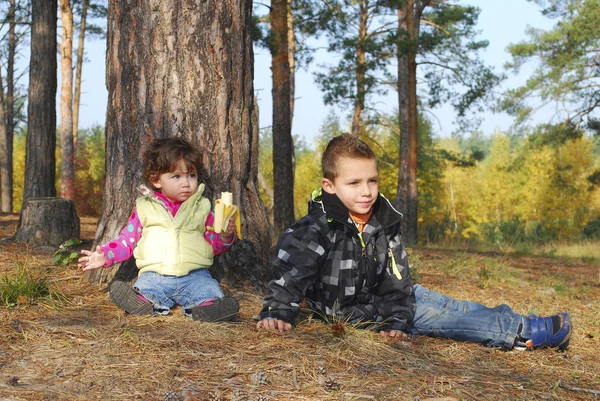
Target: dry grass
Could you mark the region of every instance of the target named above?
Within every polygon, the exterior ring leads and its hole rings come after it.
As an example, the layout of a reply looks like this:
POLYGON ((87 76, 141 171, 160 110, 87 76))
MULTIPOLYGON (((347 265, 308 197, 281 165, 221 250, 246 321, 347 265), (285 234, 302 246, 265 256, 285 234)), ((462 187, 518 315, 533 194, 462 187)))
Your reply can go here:
POLYGON ((600 240, 586 240, 573 243, 566 242, 554 243, 550 243, 544 246, 539 250, 539 254, 570 258, 591 259, 600 259, 600 240))
MULTIPOLYGON (((254 317, 260 309, 260 295, 230 289, 243 306, 237 322, 217 324, 199 323, 182 316, 178 309, 166 317, 137 317, 126 315, 112 305, 102 286, 89 286, 75 267, 50 267, 52 254, 29 249, 19 244, 0 242, 0 274, 11 272, 18 262, 50 272, 53 283, 68 297, 59 310, 40 303, 0 309, 0 400, 162 400, 170 389, 182 400, 419 400, 444 397, 460 400, 520 400, 543 399, 579 400, 596 399, 600 393, 599 359, 600 291, 598 267, 582 262, 558 263, 550 258, 521 258, 427 250, 412 250, 423 284, 458 298, 466 298, 491 305, 506 302, 522 313, 534 312, 546 314, 566 309, 572 313, 575 329, 569 350, 564 353, 548 350, 506 352, 477 345, 423 337, 408 341, 388 341, 371 332, 345 327, 343 333, 319 322, 306 321, 292 332, 280 335, 256 331, 254 317), (486 266, 491 272, 487 287, 480 288, 480 266, 486 266)), ((16 222, 15 216, 0 216, 0 236, 12 235, 16 222)), ((82 219, 82 235, 92 239, 95 221, 82 219)))

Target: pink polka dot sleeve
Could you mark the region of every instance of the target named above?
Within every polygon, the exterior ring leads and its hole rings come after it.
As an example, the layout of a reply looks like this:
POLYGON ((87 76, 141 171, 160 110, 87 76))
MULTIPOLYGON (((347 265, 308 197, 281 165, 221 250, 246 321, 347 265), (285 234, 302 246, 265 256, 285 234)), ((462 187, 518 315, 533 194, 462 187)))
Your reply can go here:
POLYGON ((129 218, 126 226, 122 230, 117 238, 109 242, 101 247, 106 259, 106 263, 105 267, 109 267, 116 263, 123 262, 131 257, 135 248, 141 237, 143 227, 142 226, 135 209, 134 210, 129 218))
POLYGON ((217 255, 224 252, 230 248, 236 240, 235 232, 231 243, 224 243, 220 235, 215 233, 212 228, 209 230, 208 228, 214 225, 214 214, 211 210, 211 212, 207 218, 206 223, 207 228, 205 232, 204 236, 206 241, 210 243, 213 249, 213 254, 217 255))

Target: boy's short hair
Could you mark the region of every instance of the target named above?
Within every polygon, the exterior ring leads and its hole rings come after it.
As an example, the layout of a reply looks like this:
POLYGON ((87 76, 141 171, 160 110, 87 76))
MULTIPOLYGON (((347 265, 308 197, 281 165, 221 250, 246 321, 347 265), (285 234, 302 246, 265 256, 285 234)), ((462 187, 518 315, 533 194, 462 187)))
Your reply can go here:
POLYGON ((323 177, 330 180, 334 180, 339 174, 337 170, 337 163, 339 159, 343 157, 359 159, 368 159, 373 160, 377 158, 374 153, 368 145, 357 137, 349 134, 345 133, 331 139, 322 155, 322 171, 323 177))
POLYGON ((144 153, 144 177, 150 181, 155 180, 162 174, 168 173, 176 170, 179 160, 183 160, 188 171, 198 171, 200 166, 201 160, 200 152, 188 141, 179 137, 157 138, 144 153))

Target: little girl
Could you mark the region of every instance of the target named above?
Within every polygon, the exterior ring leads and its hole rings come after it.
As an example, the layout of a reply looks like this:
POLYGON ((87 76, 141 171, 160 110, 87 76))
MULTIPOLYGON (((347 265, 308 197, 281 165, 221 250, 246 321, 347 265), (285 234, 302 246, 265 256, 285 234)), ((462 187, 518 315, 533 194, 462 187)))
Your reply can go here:
POLYGON ((85 271, 102 267, 109 268, 112 264, 124 261, 134 255, 140 273, 133 289, 123 281, 114 281, 110 286, 110 295, 115 305, 132 314, 156 314, 167 315, 175 305, 181 305, 184 314, 200 321, 220 321, 231 320, 240 309, 236 298, 225 297, 218 283, 208 271, 213 262, 213 255, 229 249, 235 240, 235 225, 231 220, 226 230, 218 235, 211 230, 214 220, 209 199, 202 197, 205 184, 199 184, 197 171, 200 164, 200 153, 185 139, 172 137, 155 140, 145 155, 144 177, 152 184, 154 190, 139 186, 143 195, 136 200, 136 206, 118 238, 102 246, 97 246, 95 252, 84 250, 78 264, 85 271))

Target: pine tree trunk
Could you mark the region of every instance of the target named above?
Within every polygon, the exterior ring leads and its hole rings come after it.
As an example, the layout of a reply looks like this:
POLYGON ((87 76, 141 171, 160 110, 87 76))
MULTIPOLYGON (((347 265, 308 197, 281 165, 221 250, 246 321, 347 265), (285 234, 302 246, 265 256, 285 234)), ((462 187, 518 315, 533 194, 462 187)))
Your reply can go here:
MULTIPOLYGON (((8 153, 9 155, 8 143, 13 139, 8 137, 8 133, 6 121, 4 96, 0 96, 0 183, 2 184, 1 201, 1 212, 6 213, 12 212, 11 196, 12 190, 6 186, 10 182, 10 178, 12 163, 12 156, 9 160, 8 153)), ((0 94, 4 93, 1 69, 0 70, 0 94)))
POLYGON ((295 65, 296 67, 295 59, 296 45, 294 29, 293 12, 293 0, 287 0, 287 33, 289 72, 290 100, 290 133, 293 126, 293 121, 295 102, 295 65))
MULTIPOLYGON (((417 214, 418 206, 417 175, 418 135, 418 119, 416 83, 416 48, 407 55, 408 71, 408 107, 409 111, 408 130, 408 182, 406 219, 408 223, 406 234, 407 244, 412 245, 416 244, 418 235, 418 218, 417 214)), ((407 25, 408 31, 412 34, 411 39, 413 42, 418 37, 415 18, 414 13, 410 12, 407 19, 407 25)))
POLYGON ((4 213, 11 213, 13 209, 13 151, 14 129, 14 71, 16 47, 17 40, 16 37, 16 0, 10 0, 10 4, 8 14, 9 30, 8 34, 7 65, 7 89, 5 113, 6 117, 5 132, 5 141, 2 147, 1 164, 0 168, 1 202, 1 211, 4 213))
MULTIPOLYGON (((398 93, 400 140, 399 159, 399 169, 397 194, 394 200, 394 206, 404 217, 401 222, 401 231, 403 234, 407 233, 407 226, 408 182, 408 143, 409 121, 408 94, 408 57, 400 43, 403 40, 407 40, 407 38, 400 37, 397 51, 398 65, 398 74, 397 81, 398 93)), ((406 14, 401 7, 398 11, 399 32, 406 32, 406 14)))
POLYGON ((76 155, 77 153, 77 147, 79 124, 79 116, 80 106, 83 59, 85 54, 84 49, 87 18, 87 12, 89 4, 89 0, 83 0, 81 7, 81 16, 79 34, 78 40, 77 57, 74 90, 73 113, 73 147, 76 155))
POLYGON ((73 126, 73 72, 72 65, 73 43, 73 15, 70 3, 71 0, 60 0, 60 5, 62 28, 62 39, 60 47, 61 61, 61 90, 60 103, 61 125, 61 155, 62 153, 60 185, 62 197, 68 199, 74 199, 75 181, 73 126))
MULTIPOLYGON (((258 130, 254 130, 253 61, 251 30, 252 1, 248 0, 220 1, 147 0, 142 2, 117 0, 109 2, 107 46, 107 84, 109 97, 106 125, 106 171, 103 211, 96 234, 96 243, 104 243, 113 238, 125 224, 134 206, 137 185, 142 182, 141 162, 143 150, 156 137, 183 136, 195 143, 201 151, 203 164, 199 179, 206 185, 205 196, 214 201, 222 191, 233 191, 234 201, 241 208, 244 244, 234 245, 229 256, 240 255, 241 262, 253 259, 253 264, 238 263, 227 268, 240 270, 236 276, 264 283, 270 275, 268 266, 271 242, 266 217, 257 186, 258 160, 258 130)), ((98 269, 89 275, 90 282, 106 282, 114 273, 114 269, 98 269)))
MULTIPOLYGON (((398 88, 400 135, 400 160, 398 180, 398 189, 394 204, 404 216, 401 225, 406 244, 413 245, 417 242, 417 211, 418 205, 417 176, 418 124, 418 117, 416 87, 416 47, 407 50, 405 44, 399 44, 398 51, 398 88)), ((415 2, 407 0, 398 12, 399 31, 406 32, 407 36, 399 38, 400 40, 414 42, 418 36, 419 13, 415 14, 415 2)))
POLYGON ((282 232, 294 223, 294 207, 293 190, 294 186, 293 165, 293 141, 291 133, 290 97, 290 71, 288 47, 288 0, 272 0, 270 18, 273 41, 271 46, 272 60, 272 79, 273 115, 272 119, 273 129, 273 169, 274 191, 274 227, 276 235, 282 232))
POLYGON ((28 107, 28 130, 26 146, 26 160, 23 196, 23 202, 30 198, 49 197, 56 196, 55 179, 56 119, 57 61, 56 49, 57 21, 57 0, 32 0, 31 39, 31 50, 29 76, 28 107))
POLYGON ((368 5, 364 1, 359 4, 360 11, 359 18, 358 38, 356 52, 356 64, 355 68, 356 88, 356 97, 354 105, 352 124, 352 134, 359 137, 361 133, 361 117, 365 104, 365 82, 366 60, 366 52, 365 45, 367 41, 368 13, 368 5))

